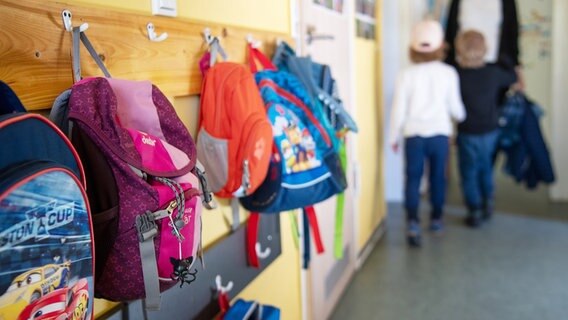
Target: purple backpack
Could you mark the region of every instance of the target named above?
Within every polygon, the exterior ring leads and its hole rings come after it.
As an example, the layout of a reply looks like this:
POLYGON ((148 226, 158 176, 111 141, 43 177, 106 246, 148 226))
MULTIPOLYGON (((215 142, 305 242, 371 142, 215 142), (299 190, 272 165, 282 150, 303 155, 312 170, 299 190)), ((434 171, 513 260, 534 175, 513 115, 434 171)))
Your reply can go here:
POLYGON ((87 193, 92 214, 95 243, 95 296, 115 301, 126 301, 144 298, 146 309, 157 310, 160 306, 160 293, 178 284, 190 283, 195 280, 197 271, 193 266, 201 252, 201 195, 204 199, 203 204, 207 204, 211 197, 202 173, 196 166, 197 157, 194 141, 172 106, 162 92, 148 81, 133 81, 112 79, 84 33, 76 26, 73 30, 73 70, 76 83, 56 99, 50 118, 69 135, 84 165, 87 184, 87 193), (79 56, 79 42, 84 44, 107 77, 81 79, 79 56))
POLYGON ((159 308, 159 293, 175 285, 192 282, 196 275, 192 265, 197 259, 201 244, 201 218, 200 183, 195 166, 197 157, 193 139, 167 99, 157 88, 146 81, 131 81, 102 78, 88 78, 77 83, 72 87, 69 99, 68 119, 74 124, 70 135, 86 167, 88 197, 92 209, 95 234, 96 277, 95 296, 117 301, 123 301, 146 298, 147 309, 159 308))

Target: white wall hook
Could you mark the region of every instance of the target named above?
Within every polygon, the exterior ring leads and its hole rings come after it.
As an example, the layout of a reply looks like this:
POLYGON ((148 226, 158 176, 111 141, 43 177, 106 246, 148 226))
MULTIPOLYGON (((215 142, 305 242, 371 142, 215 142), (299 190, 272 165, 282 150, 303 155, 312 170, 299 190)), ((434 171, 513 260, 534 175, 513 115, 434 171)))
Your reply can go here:
POLYGON ((151 22, 149 22, 146 27, 147 27, 148 37, 150 41, 156 42, 160 42, 166 40, 168 36, 167 32, 165 32, 158 36, 157 35, 155 31, 155 27, 153 23, 151 22))
POLYGON ((257 256, 261 259, 266 259, 271 253, 271 248, 268 247, 264 249, 264 252, 261 248, 261 245, 258 241, 255 245, 255 248, 257 256))
POLYGON ((260 40, 255 40, 252 34, 247 34, 246 39, 247 43, 251 44, 252 47, 257 49, 261 47, 262 43, 260 40))
POLYGON ((222 284, 222 280, 220 275, 216 275, 215 279, 216 287, 217 291, 220 292, 226 293, 232 290, 233 286, 233 282, 231 281, 230 280, 226 286, 223 286, 222 284))
MULTIPOLYGON (((61 13, 65 30, 72 33, 73 29, 72 18, 72 14, 70 10, 66 9, 61 13)), ((80 32, 85 32, 88 28, 88 23, 82 23, 80 27, 80 32)))
POLYGON ((212 37, 211 30, 209 28, 205 28, 203 32, 204 39, 207 44, 210 45, 214 41, 215 37, 213 35, 212 37))

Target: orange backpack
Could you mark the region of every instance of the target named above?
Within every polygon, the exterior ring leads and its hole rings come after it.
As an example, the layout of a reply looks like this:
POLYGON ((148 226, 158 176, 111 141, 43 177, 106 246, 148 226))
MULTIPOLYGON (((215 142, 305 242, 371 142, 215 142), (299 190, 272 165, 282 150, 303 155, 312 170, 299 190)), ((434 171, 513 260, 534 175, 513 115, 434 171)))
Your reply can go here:
POLYGON ((197 144, 199 159, 205 167, 211 190, 218 196, 223 198, 240 197, 250 194, 256 190, 264 180, 268 170, 273 141, 272 128, 266 114, 264 104, 252 74, 244 65, 228 62, 222 62, 216 64, 207 71, 202 85, 199 125, 197 144))

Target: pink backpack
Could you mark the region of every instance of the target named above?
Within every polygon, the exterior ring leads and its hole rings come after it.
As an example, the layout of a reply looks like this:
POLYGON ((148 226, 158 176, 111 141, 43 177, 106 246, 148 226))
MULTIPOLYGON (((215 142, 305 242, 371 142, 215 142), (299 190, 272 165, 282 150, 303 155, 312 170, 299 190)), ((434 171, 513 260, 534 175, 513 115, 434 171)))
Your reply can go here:
POLYGON ((96 273, 95 296, 121 302, 145 297, 147 309, 159 309, 160 292, 178 284, 191 283, 196 275, 192 265, 197 259, 201 245, 201 220, 200 181, 197 175, 195 146, 191 136, 164 95, 148 81, 132 81, 103 78, 89 78, 78 82, 71 89, 68 106, 68 118, 73 124, 71 138, 85 164, 89 199, 92 208, 95 234, 96 273))

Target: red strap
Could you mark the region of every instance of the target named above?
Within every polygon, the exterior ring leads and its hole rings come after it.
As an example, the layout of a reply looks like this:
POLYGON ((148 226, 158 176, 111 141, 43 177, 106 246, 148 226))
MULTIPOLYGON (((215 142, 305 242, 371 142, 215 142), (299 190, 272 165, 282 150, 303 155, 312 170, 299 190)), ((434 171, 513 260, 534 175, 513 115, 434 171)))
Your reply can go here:
POLYGON ((259 259, 257 255, 255 247, 257 242, 259 217, 259 212, 251 212, 247 225, 247 249, 249 265, 256 268, 260 268, 259 259))
POLYGON ((257 48, 253 48, 251 44, 248 44, 249 58, 249 65, 252 73, 254 73, 258 72, 258 67, 257 69, 256 60, 258 60, 259 61, 264 70, 277 70, 276 66, 259 50, 257 48))
POLYGON ((225 314, 228 310, 230 306, 229 304, 229 300, 228 296, 226 292, 218 292, 218 302, 220 310, 220 312, 217 318, 217 319, 222 320, 225 314))
POLYGON ((321 254, 325 251, 323 244, 320 233, 316 214, 314 209, 312 205, 309 207, 304 208, 304 209, 307 214, 311 230, 313 235, 317 253, 321 254))

